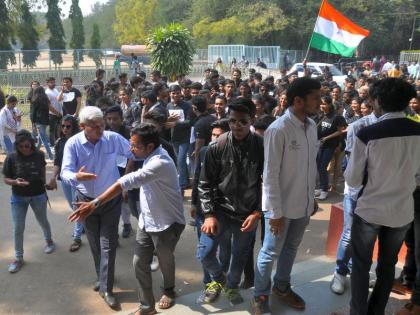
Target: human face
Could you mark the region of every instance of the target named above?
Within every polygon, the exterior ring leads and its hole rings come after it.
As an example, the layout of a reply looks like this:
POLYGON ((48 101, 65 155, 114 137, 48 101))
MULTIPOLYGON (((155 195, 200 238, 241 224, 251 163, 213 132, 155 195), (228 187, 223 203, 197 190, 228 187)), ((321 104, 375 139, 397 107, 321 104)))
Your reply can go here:
POLYGON ((109 126, 111 130, 116 132, 117 131, 120 129, 123 123, 122 117, 116 112, 111 112, 107 114, 106 115, 106 122, 108 126, 109 126))
POLYGON ((352 82, 346 82, 346 86, 347 90, 353 90, 354 88, 354 83, 352 82))
POLYGON ((10 109, 12 109, 16 107, 17 103, 18 102, 8 102, 7 104, 7 108, 10 109))
POLYGON ((349 93, 344 93, 343 96, 343 102, 347 104, 351 103, 350 102, 350 97, 349 93))
POLYGON ((119 100, 123 103, 127 105, 130 104, 130 96, 124 91, 120 91, 119 94, 119 100))
POLYGON ((47 82, 47 85, 49 89, 54 89, 56 85, 55 82, 55 80, 51 80, 47 82))
POLYGON ((332 99, 336 100, 339 99, 340 94, 340 90, 338 88, 334 88, 331 93, 332 99))
POLYGON ((149 144, 146 146, 142 143, 141 139, 142 138, 137 135, 132 135, 130 139, 130 149, 133 154, 139 159, 143 159, 147 158, 154 149, 154 145, 153 144, 149 144))
POLYGON ((212 130, 211 141, 214 142, 224 133, 222 129, 220 128, 213 128, 212 130))
POLYGON ((31 87, 33 89, 35 89, 40 86, 37 82, 32 82, 31 87))
POLYGON ((72 82, 70 80, 66 79, 62 81, 62 85, 68 90, 70 90, 72 87, 72 82))
POLYGON ((221 115, 225 113, 225 104, 224 100, 217 98, 216 97, 214 108, 217 114, 221 115))
POLYGON ((314 90, 306 96, 303 100, 303 106, 304 112, 308 115, 313 115, 317 113, 319 109, 321 102, 321 91, 319 90, 314 90))
POLYGON ((199 95, 199 90, 197 89, 191 89, 191 95, 192 97, 195 96, 199 95))
POLYGON ((81 123, 80 126, 82 130, 83 128, 86 137, 89 141, 95 144, 95 143, 99 141, 103 134, 105 126, 105 123, 103 118, 97 118, 85 123, 81 123))
POLYGON ((241 76, 238 71, 234 71, 232 74, 232 78, 235 82, 236 81, 240 80, 241 76))
POLYGON ((250 127, 254 121, 248 114, 236 111, 231 111, 229 115, 229 126, 232 132, 233 138, 238 141, 241 141, 245 139, 248 135, 250 131, 250 127))
POLYGON ((255 100, 253 100, 254 106, 255 104, 256 112, 256 116, 259 116, 263 114, 264 112, 264 105, 259 102, 258 102, 255 100))
POLYGON ((239 89, 240 93, 241 96, 243 97, 247 96, 249 92, 249 88, 247 86, 241 85, 239 89))
POLYGON ((149 99, 145 98, 142 97, 141 99, 141 103, 146 106, 152 105, 151 101, 149 99))
POLYGON ((62 132, 65 137, 69 137, 71 135, 72 131, 72 123, 69 121, 63 121, 61 127, 62 132))
POLYGON ((191 94, 191 89, 188 87, 186 87, 182 89, 182 95, 185 97, 189 97, 191 94))
POLYGON ((360 89, 359 92, 359 97, 363 99, 366 99, 368 96, 368 91, 365 89, 360 89))
POLYGON ((171 102, 175 104, 179 103, 179 100, 180 102, 182 95, 181 97, 181 92, 178 90, 174 90, 176 91, 171 91, 170 94, 171 102))
POLYGON ((262 95, 266 95, 268 92, 266 87, 265 86, 261 86, 259 90, 260 94, 262 95))
POLYGON ((419 102, 417 98, 412 98, 409 103, 410 108, 415 112, 418 113, 420 113, 420 106, 419 102))
POLYGON ((279 102, 280 108, 285 108, 287 104, 287 96, 284 94, 280 96, 279 102))
POLYGON ((321 101, 320 108, 323 113, 327 115, 330 113, 330 109, 328 104, 324 101, 321 101))
POLYGON ((362 103, 362 106, 361 104, 360 109, 362 116, 366 116, 370 114, 373 111, 369 108, 371 107, 366 106, 366 104, 362 103))
POLYGON ((224 88, 225 90, 225 94, 227 95, 231 95, 233 92, 234 87, 233 84, 229 83, 227 84, 226 84, 224 88))
POLYGON ((33 152, 30 141, 29 140, 25 140, 16 145, 16 147, 19 152, 20 153, 25 156, 28 156, 32 154, 33 152))

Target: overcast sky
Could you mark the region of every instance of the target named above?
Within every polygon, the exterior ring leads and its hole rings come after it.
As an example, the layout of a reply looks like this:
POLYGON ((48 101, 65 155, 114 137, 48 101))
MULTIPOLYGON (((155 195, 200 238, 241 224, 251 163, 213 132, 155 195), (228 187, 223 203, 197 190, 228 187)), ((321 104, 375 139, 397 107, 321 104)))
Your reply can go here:
MULTIPOLYGON (((103 4, 109 1, 107 0, 79 0, 79 5, 82 11, 82 14, 85 16, 90 14, 92 5, 97 2, 103 4)), ((64 13, 66 18, 67 17, 70 9, 71 4, 71 0, 65 0, 60 2, 60 6, 62 9, 62 13, 64 13)), ((42 11, 46 11, 46 8, 41 8, 42 11)))

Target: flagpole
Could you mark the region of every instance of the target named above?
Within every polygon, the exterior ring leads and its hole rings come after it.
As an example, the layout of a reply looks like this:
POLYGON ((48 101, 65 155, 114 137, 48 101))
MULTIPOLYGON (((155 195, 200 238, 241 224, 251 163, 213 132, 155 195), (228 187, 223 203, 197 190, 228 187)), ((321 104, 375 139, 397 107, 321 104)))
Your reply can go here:
MULTIPOLYGON (((309 54, 311 41, 312 41, 313 35, 315 29, 315 25, 310 39, 306 53, 304 60, 307 60, 309 54)), ((323 5, 326 0, 322 0, 321 3, 317 17, 315 24, 316 25, 318 21, 320 13, 321 10, 323 5)))

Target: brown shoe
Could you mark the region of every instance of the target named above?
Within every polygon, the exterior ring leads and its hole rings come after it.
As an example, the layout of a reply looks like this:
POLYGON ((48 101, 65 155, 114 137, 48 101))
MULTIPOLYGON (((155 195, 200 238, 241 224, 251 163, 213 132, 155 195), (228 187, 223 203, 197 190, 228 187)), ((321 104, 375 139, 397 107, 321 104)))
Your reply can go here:
POLYGON ((81 246, 81 240, 75 239, 71 244, 69 250, 70 252, 74 252, 79 250, 81 246))
POLYGON ((272 294, 276 296, 280 301, 289 306, 296 309, 300 310, 304 310, 306 306, 305 301, 296 293, 291 289, 290 284, 285 291, 281 291, 277 288, 273 286, 272 293, 272 294))
POLYGON ((395 314, 397 315, 420 315, 420 306, 412 303, 407 303, 402 309, 395 314))
POLYGON ((412 293, 412 287, 401 282, 402 281, 398 278, 399 279, 395 279, 393 284, 392 291, 393 292, 400 295, 411 295, 412 293))

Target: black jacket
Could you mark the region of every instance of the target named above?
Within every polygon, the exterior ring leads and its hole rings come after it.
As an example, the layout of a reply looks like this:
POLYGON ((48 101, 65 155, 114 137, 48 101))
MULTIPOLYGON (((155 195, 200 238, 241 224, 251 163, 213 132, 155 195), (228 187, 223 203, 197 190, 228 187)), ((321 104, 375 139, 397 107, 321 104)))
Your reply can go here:
POLYGON ((241 222, 254 211, 261 211, 261 188, 264 159, 263 138, 251 132, 246 139, 240 144, 234 144, 232 134, 233 133, 229 132, 220 136, 217 142, 211 144, 206 153, 198 187, 203 213, 207 216, 212 216, 216 213, 222 213, 241 222))

